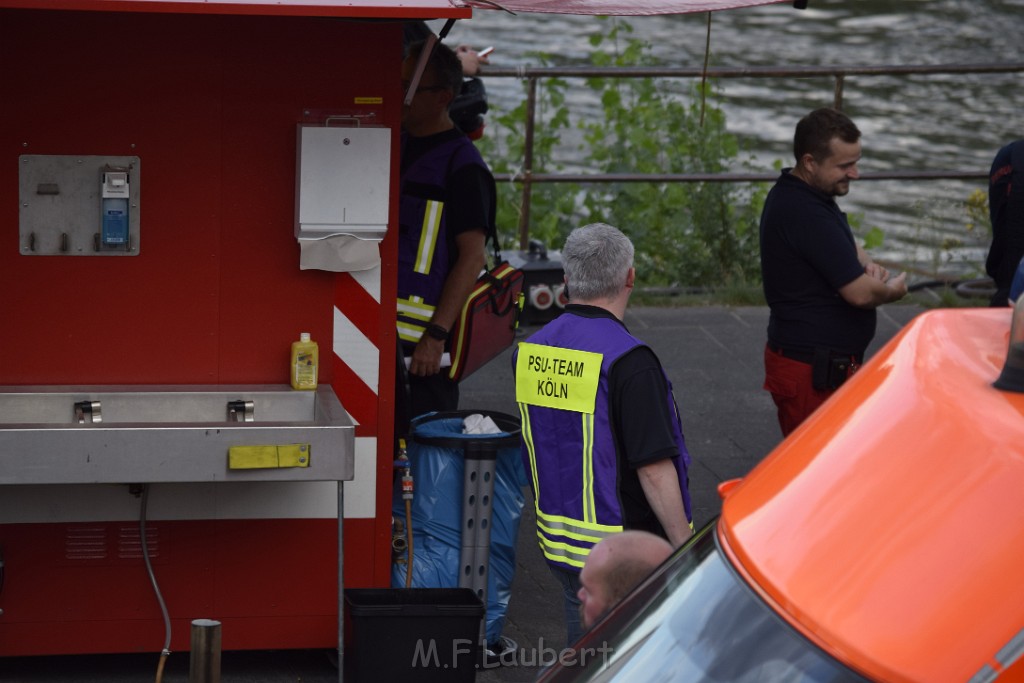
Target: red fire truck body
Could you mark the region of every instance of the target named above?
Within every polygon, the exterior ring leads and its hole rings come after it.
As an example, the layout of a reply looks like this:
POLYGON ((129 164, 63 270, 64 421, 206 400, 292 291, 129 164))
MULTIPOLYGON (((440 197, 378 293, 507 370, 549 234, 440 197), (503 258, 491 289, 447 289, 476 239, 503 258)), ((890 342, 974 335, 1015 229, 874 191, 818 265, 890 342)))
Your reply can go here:
MULTIPOLYGON (((332 647, 338 643, 339 533, 343 538, 344 586, 389 585, 393 422, 398 146, 401 100, 402 20, 470 16, 445 0, 266 1, 214 2, 146 0, 0 1, 0 150, 0 404, 0 572, 0 656, 159 650, 166 629, 145 561, 149 561, 173 627, 172 649, 187 650, 190 620, 209 617, 222 622, 224 649, 332 647), (386 218, 377 235, 357 237, 364 262, 355 270, 302 268, 296 232, 302 126, 377 133, 374 165, 386 218), (320 350, 317 412, 336 401, 331 426, 348 428, 344 455, 314 444, 308 462, 292 450, 321 439, 315 418, 263 418, 270 406, 289 398, 289 349, 307 331, 320 350), (255 421, 231 423, 232 408, 184 425, 174 414, 219 392, 244 402, 255 392, 255 421), (117 401, 138 407, 167 399, 168 424, 128 423, 116 414, 117 401), (31 399, 65 401, 55 418, 25 403, 31 399), (125 181, 130 225, 112 202, 125 181), (366 246, 380 239, 378 264, 365 263, 366 246), (272 447, 274 465, 259 460, 272 447)), ((363 165, 348 168, 359 181, 363 165)))

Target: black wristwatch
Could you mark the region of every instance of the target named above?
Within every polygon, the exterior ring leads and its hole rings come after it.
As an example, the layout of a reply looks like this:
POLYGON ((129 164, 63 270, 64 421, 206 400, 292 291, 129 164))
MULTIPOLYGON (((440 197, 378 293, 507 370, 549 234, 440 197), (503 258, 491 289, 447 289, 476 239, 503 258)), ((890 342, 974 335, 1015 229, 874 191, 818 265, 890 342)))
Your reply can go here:
POLYGON ((449 331, 434 323, 429 323, 424 330, 425 334, 434 339, 441 341, 446 341, 449 337, 449 331))

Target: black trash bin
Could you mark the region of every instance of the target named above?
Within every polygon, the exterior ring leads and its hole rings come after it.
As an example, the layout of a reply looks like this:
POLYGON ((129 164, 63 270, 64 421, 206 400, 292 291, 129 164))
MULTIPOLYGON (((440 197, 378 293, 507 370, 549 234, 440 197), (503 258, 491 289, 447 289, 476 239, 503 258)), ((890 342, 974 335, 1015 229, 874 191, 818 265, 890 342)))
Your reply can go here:
POLYGON ((357 683, 377 683, 385 681, 400 681, 404 683, 470 683, 474 681, 479 657, 478 633, 484 612, 483 603, 472 590, 464 588, 368 588, 370 589, 344 589, 345 621, 344 675, 346 681, 357 683))

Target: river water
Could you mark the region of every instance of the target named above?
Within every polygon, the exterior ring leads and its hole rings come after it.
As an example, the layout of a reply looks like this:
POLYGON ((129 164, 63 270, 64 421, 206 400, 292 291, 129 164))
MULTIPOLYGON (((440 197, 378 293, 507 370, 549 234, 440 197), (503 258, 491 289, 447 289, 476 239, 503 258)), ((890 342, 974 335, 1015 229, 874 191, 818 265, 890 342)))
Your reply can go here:
MULTIPOLYGON (((1024 61, 1024 0, 809 0, 809 9, 799 10, 786 3, 714 13, 711 24, 711 62, 712 66, 942 65, 1024 61)), ((843 107, 863 132, 861 172, 966 170, 987 172, 998 147, 1024 135, 1024 74, 987 74, 846 77, 843 107)), ((987 223, 969 230, 964 201, 973 190, 986 188, 985 180, 861 181, 840 202, 845 211, 862 214, 862 230, 879 227, 886 237, 874 257, 944 274, 969 275, 982 264, 989 237, 987 223), (960 248, 942 248, 951 239, 965 242, 960 248)), ((799 79, 720 79, 716 85, 728 126, 755 160, 755 169, 734 169, 772 172, 776 164, 792 165, 792 132, 796 121, 810 109, 832 104, 834 82, 830 76, 799 79)), ((589 34, 608 31, 608 24, 593 17, 531 14, 512 16, 499 11, 477 10, 473 19, 457 23, 446 42, 495 47, 490 63, 498 68, 540 64, 537 52, 547 54, 550 65, 585 65, 590 51, 589 34)), ((699 68, 704 60, 707 14, 626 18, 664 66, 699 68)), ((514 78, 485 78, 490 104, 495 109, 513 108, 524 98, 522 84, 514 78)), ((568 100, 576 116, 598 115, 599 107, 583 84, 568 100)), ((567 144, 562 161, 571 169, 575 146, 567 144)))

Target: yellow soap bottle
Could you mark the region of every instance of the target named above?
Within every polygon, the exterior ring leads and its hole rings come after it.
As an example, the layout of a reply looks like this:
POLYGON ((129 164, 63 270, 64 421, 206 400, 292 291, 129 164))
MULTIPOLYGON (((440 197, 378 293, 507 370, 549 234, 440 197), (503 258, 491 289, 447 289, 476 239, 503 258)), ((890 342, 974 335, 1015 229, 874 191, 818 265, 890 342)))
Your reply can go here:
POLYGON ((310 333, 304 332, 300 334, 300 340, 292 343, 291 352, 291 385, 294 389, 303 390, 313 390, 317 389, 318 373, 318 346, 316 342, 310 340, 310 333))

